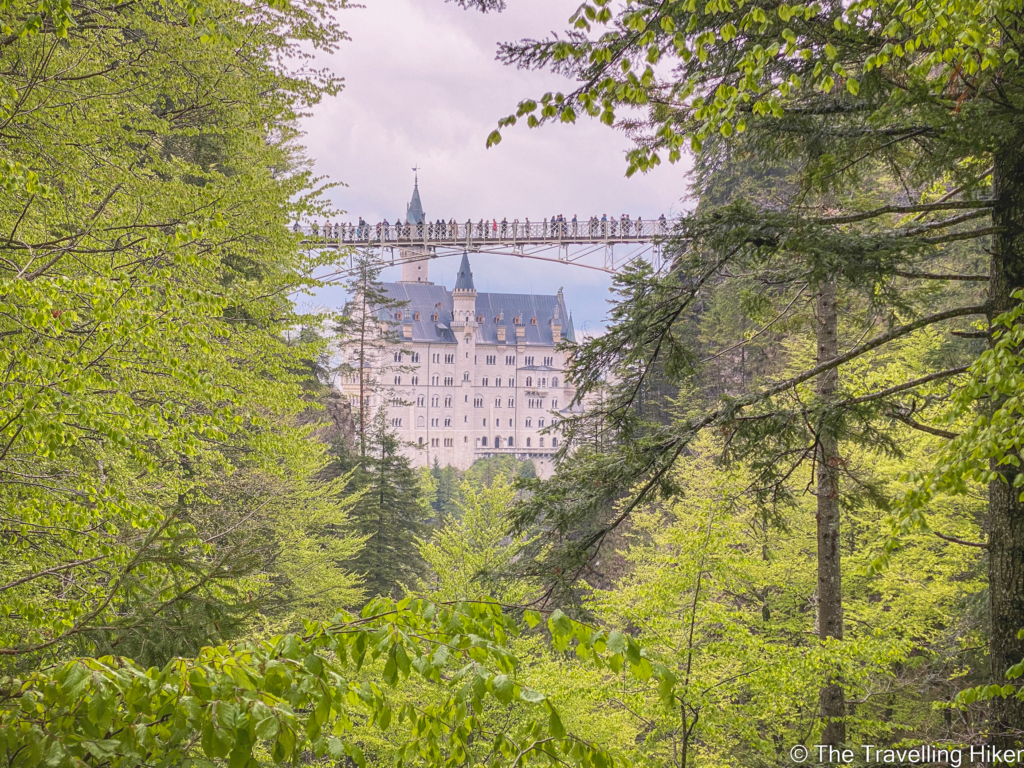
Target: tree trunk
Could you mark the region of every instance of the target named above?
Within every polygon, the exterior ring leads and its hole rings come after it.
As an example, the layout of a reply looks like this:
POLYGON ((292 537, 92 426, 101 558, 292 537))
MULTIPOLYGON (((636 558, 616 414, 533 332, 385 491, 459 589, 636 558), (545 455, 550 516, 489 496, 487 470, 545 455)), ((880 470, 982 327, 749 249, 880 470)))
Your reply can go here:
MULTIPOLYGON (((993 682, 1006 684, 1005 671, 1024 658, 1024 642, 1016 636, 1024 627, 1024 504, 1019 500, 1020 492, 1012 484, 1022 469, 1009 466, 995 467, 1003 477, 989 485, 989 531, 990 657, 993 682)), ((994 224, 1002 229, 997 236, 991 264, 990 298, 992 305, 989 316, 994 317, 1017 303, 1011 294, 1024 286, 1024 127, 995 156, 995 192, 994 224)), ((995 700, 993 707, 993 742, 1007 747, 1019 741, 1024 731, 1024 705, 1014 697, 995 700)))
MULTIPOLYGON (((843 613, 841 579, 840 514, 838 493, 839 483, 839 466, 838 439, 830 417, 826 417, 818 426, 816 458, 817 490, 818 631, 820 640, 843 638, 843 613)), ((838 357, 837 289, 835 280, 829 280, 818 287, 816 319, 817 327, 817 362, 822 363, 838 357)), ((834 677, 829 679, 821 690, 819 698, 820 715, 825 724, 821 740, 823 744, 838 746, 845 741, 845 718, 844 692, 840 682, 834 677)), ((817 394, 824 403, 835 398, 838 379, 838 369, 834 368, 817 377, 817 394)))

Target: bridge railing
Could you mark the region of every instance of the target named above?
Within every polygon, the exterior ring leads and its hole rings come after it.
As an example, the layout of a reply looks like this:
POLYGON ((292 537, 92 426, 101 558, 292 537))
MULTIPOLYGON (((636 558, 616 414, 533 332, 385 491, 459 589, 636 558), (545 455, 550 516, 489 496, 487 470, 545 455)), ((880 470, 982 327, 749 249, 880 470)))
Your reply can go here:
POLYGON ((642 241, 669 236, 673 222, 663 218, 648 220, 621 219, 594 219, 571 221, 522 221, 434 222, 418 224, 395 223, 362 224, 340 223, 320 225, 294 226, 295 231, 303 233, 306 240, 334 244, 397 244, 422 245, 445 244, 457 245, 484 242, 522 244, 567 242, 642 241))

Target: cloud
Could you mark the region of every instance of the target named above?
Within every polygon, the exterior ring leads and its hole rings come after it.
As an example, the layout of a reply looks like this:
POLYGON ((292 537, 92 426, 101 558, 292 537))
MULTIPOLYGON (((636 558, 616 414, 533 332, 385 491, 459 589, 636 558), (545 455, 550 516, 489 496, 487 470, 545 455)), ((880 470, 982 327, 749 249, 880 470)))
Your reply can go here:
MULTIPOLYGON (((485 139, 501 117, 513 112, 521 99, 570 88, 571 82, 553 74, 507 68, 495 59, 498 42, 544 35, 564 28, 579 0, 512 0, 504 14, 479 14, 439 0, 366 0, 366 7, 346 10, 338 20, 353 38, 336 53, 319 61, 347 79, 344 93, 317 106, 304 123, 305 143, 318 173, 349 185, 331 191, 335 206, 348 212, 342 219, 392 220, 403 215, 412 189, 412 166, 420 166, 420 189, 428 218, 535 220, 553 215, 654 217, 681 211, 686 190, 684 167, 664 165, 649 175, 626 179, 624 155, 629 143, 621 134, 589 120, 531 130, 522 125, 504 130, 502 144, 486 150, 485 139)), ((580 325, 599 326, 604 315, 609 277, 583 269, 477 255, 473 268, 492 290, 532 290, 551 294, 562 284, 580 325)), ((453 275, 456 267, 433 262, 432 273, 453 275)))

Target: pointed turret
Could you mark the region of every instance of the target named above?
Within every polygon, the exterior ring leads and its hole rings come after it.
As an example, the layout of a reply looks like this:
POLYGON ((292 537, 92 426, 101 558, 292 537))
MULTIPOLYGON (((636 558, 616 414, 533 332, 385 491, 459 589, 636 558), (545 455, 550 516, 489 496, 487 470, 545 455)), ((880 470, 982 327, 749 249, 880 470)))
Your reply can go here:
POLYGON ((420 195, 418 189, 418 175, 415 181, 413 194, 407 210, 407 222, 411 224, 422 224, 425 220, 425 215, 421 201, 420 195))
POLYGON ((571 313, 570 312, 567 324, 563 331, 563 335, 564 339, 572 343, 576 343, 573 322, 571 313))
POLYGON ((464 252, 463 258, 460 266, 456 283, 454 287, 454 291, 471 291, 475 292, 475 287, 473 279, 473 274, 471 270, 468 258, 468 254, 464 252))

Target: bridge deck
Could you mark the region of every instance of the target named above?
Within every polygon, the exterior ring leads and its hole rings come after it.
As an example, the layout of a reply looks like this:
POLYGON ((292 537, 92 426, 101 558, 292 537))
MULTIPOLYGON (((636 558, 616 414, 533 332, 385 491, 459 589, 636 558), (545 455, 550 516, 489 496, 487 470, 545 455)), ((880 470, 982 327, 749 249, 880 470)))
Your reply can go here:
POLYGON ((604 221, 528 222, 487 222, 445 223, 370 225, 338 224, 319 226, 295 227, 296 231, 303 231, 305 244, 329 248, 350 245, 394 247, 408 246, 414 249, 439 247, 458 248, 475 248, 485 244, 489 246, 578 245, 608 245, 652 242, 666 238, 671 233, 672 223, 667 220, 629 221, 620 219, 604 221))

